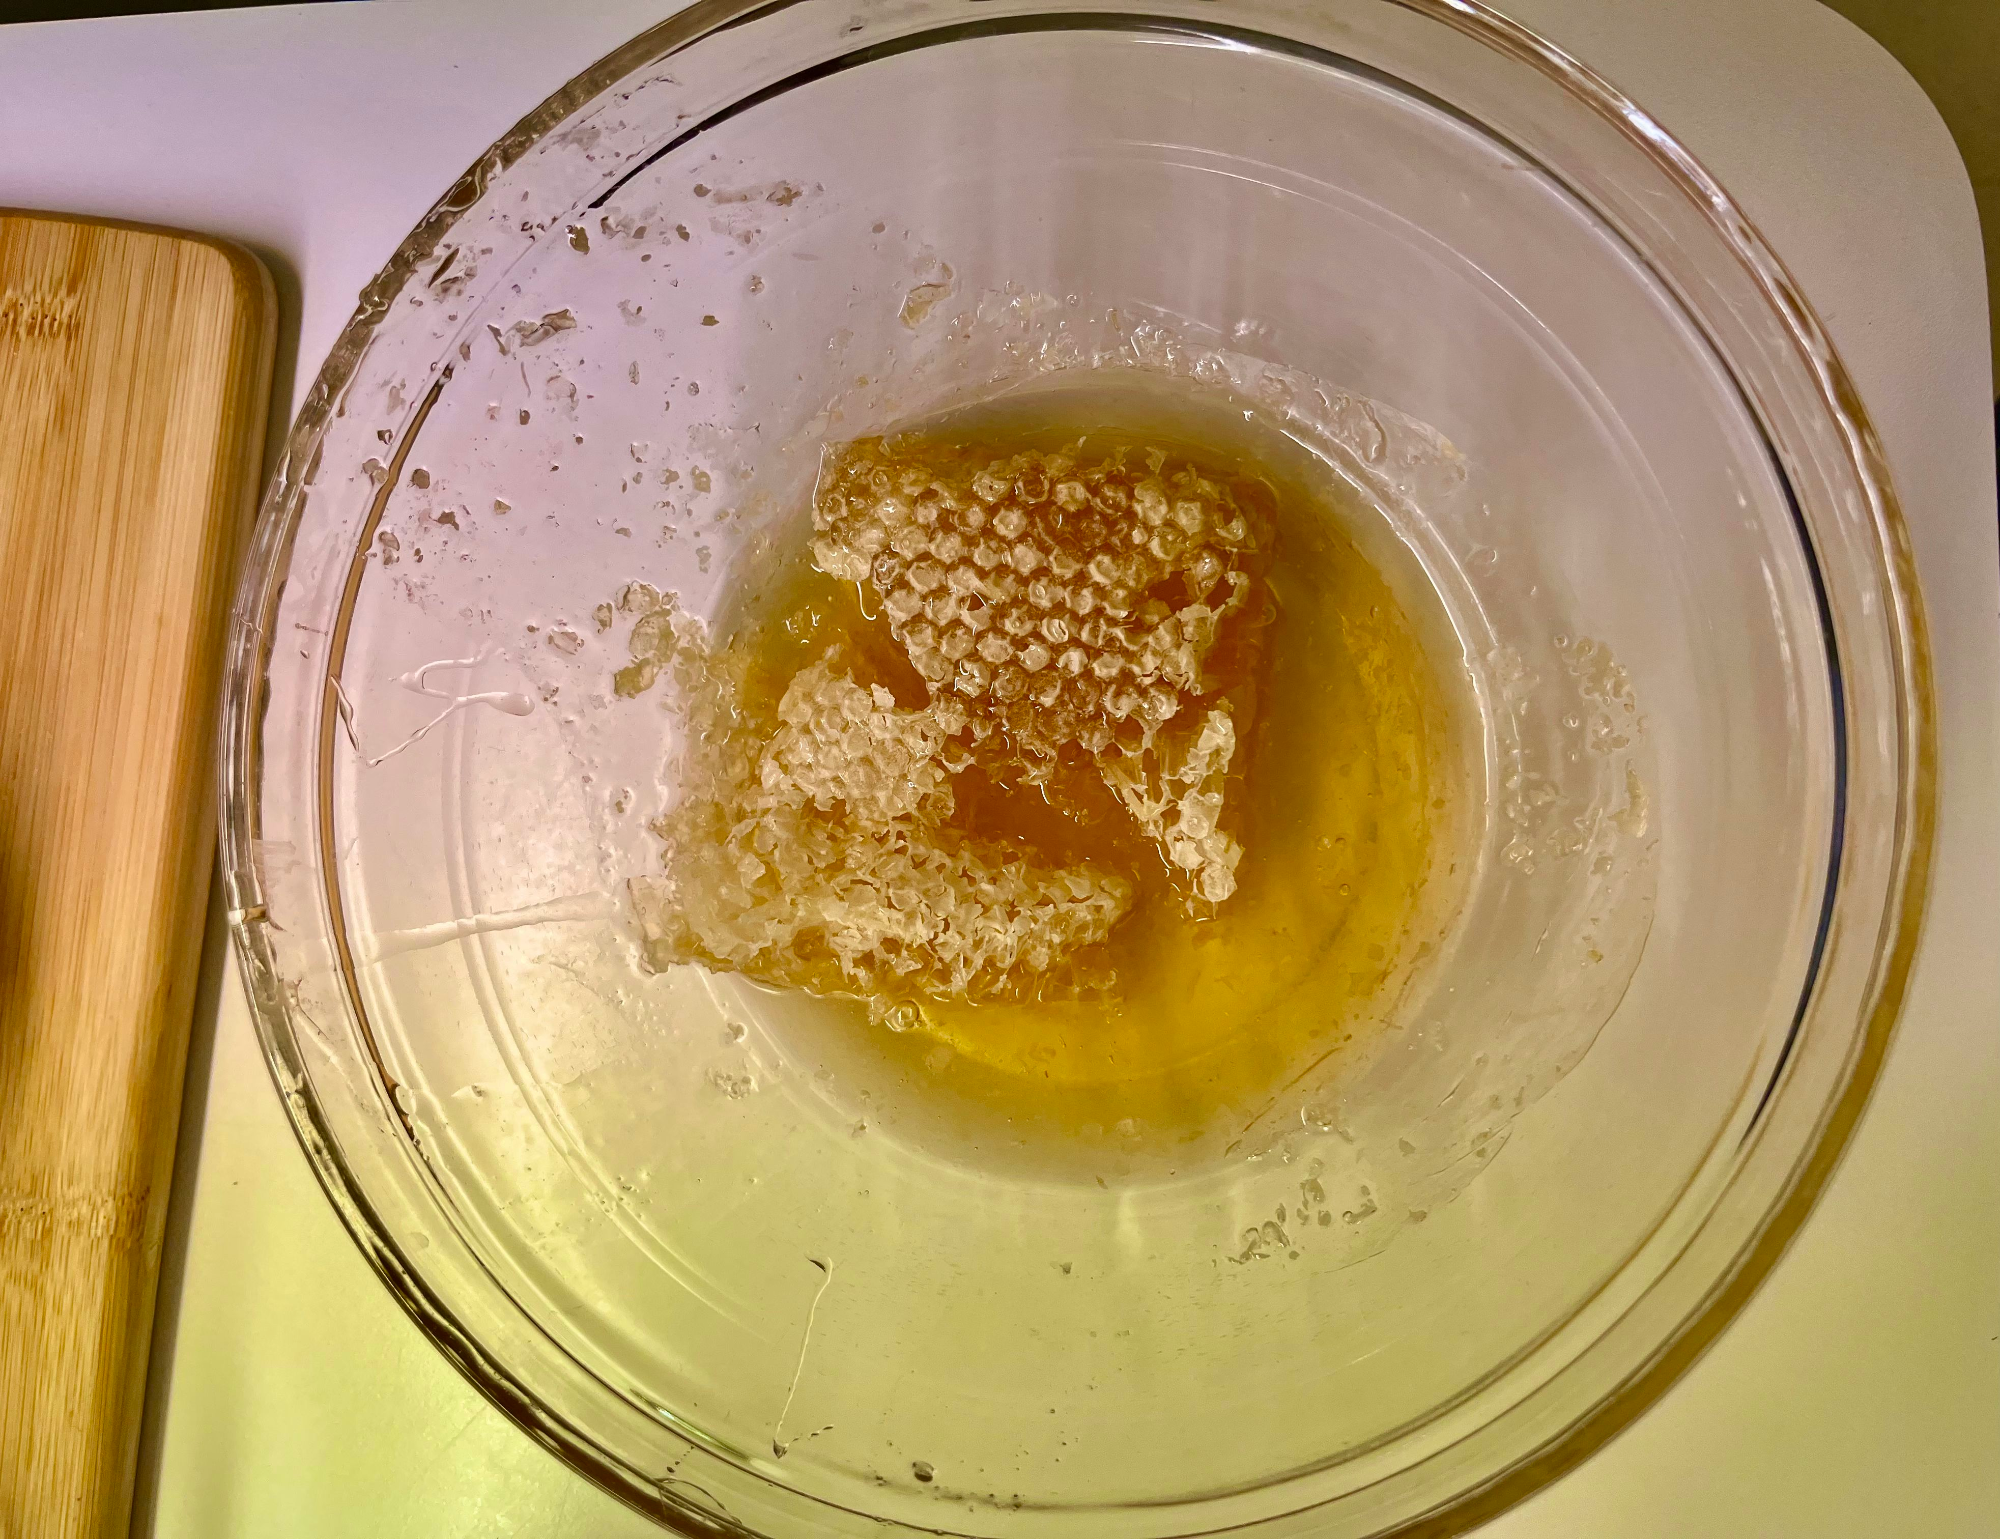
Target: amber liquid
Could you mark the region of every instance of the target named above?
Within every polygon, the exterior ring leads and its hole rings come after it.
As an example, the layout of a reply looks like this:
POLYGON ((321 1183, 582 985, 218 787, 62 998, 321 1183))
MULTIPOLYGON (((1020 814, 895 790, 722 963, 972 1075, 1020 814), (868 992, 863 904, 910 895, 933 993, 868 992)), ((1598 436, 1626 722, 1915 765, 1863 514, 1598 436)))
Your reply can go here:
MULTIPOLYGON (((1082 443, 1086 455, 1118 445, 1166 447, 1228 477, 1252 477, 1268 486, 1278 525, 1258 637, 1223 635, 1208 671, 1250 729, 1231 766, 1225 822, 1245 848, 1237 891, 1208 917, 1191 918, 1184 887, 1085 761, 1042 788, 998 783, 973 768, 957 777, 954 824, 967 833, 1015 842, 1044 865, 1085 859, 1132 877, 1139 895, 1106 944, 1116 986, 1111 999, 1014 1003, 922 1001, 914 1029, 898 1035, 853 1010, 842 1022, 846 1060, 877 1055, 906 1082, 984 1120, 985 1135, 1023 1144, 1045 1135, 1167 1148, 1229 1138, 1382 1018, 1451 901, 1458 752, 1454 732, 1462 674, 1440 614, 1411 615, 1398 591, 1436 601, 1412 570, 1393 581, 1355 538, 1375 515, 1316 457, 1246 414, 1163 394, 1081 388, 988 406, 925 426, 917 436, 992 447, 996 455, 1082 443)), ((768 711, 794 673, 836 642, 906 706, 924 701, 924 686, 879 621, 873 595, 800 566, 769 584, 739 633, 755 657, 745 708, 768 711)))

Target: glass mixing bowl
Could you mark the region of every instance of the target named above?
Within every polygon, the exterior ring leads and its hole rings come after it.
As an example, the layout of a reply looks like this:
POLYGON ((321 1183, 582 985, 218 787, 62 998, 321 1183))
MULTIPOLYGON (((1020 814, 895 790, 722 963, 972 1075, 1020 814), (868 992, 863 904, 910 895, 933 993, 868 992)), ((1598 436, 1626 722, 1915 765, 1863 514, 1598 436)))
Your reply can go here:
POLYGON ((319 1178, 374 1267, 441 1349, 530 1435, 621 1498, 683 1533, 1167 1536, 1230 1530, 1335 1535, 1460 1532, 1580 1460, 1656 1397, 1742 1306, 1827 1180, 1884 1053, 1919 924, 1931 804, 1927 671, 1915 585, 1882 459, 1838 359, 1781 266, 1704 170, 1639 109, 1542 40, 1465 0, 702 1, 607 58, 527 117, 447 194, 368 289, 302 409, 267 501, 233 624, 223 853, 236 943, 272 1070, 319 1178), (1280 431, 1346 489, 1356 539, 1437 617, 1433 649, 1463 690, 1460 861, 1391 989, 1348 1024, 1357 1043, 1240 1113, 1229 1140, 1149 1163, 1141 1128, 1101 1127, 1061 1160, 966 1126, 947 1054, 892 1061, 824 1007, 681 967, 647 973, 625 882, 658 866, 648 819, 670 795, 674 707, 617 698, 640 582, 717 617, 797 543, 820 444, 1096 368, 1206 394, 1280 431))

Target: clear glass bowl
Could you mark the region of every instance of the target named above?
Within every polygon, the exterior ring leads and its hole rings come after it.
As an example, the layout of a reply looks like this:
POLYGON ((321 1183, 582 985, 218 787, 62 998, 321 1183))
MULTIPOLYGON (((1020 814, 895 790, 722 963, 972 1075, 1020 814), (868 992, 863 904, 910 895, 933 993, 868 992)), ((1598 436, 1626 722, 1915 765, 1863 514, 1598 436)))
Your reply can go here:
POLYGON ((1427 1, 712 3, 641 36, 531 113, 446 195, 370 287, 307 399, 268 497, 233 625, 224 789, 230 916, 266 1051, 302 1143, 357 1243, 428 1334, 498 1406, 581 1473, 683 1533, 1173 1536, 1226 1529, 1341 1535, 1460 1532, 1573 1465, 1648 1405, 1729 1321, 1787 1243, 1834 1165, 1884 1054, 1919 925, 1932 796, 1928 675, 1916 588, 1880 453, 1838 360, 1781 266, 1709 176, 1646 115, 1548 44, 1476 5, 1427 1), (1164 1167, 1135 1158, 1112 1128, 1065 1168, 981 1146, 941 1112, 951 1065, 883 1066, 815 1007, 689 971, 643 972, 624 882, 652 868, 673 711, 612 697, 638 581, 720 614, 796 539, 819 444, 1094 366, 1169 378, 1276 423, 1353 493, 1357 537, 1437 609, 1439 650, 1466 684, 1463 869, 1397 991, 1373 1002, 1356 1050, 1246 1110, 1239 1138, 1164 1167))

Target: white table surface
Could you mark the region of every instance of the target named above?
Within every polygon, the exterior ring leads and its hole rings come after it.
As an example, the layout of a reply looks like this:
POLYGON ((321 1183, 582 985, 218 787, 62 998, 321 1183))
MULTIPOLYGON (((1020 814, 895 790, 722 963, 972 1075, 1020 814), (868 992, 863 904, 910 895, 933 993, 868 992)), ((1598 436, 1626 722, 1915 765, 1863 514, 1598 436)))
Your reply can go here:
MULTIPOLYGON (((1899 1040, 1848 1159, 1791 1253, 1730 1333, 1648 1416, 1578 1472, 1490 1525, 1485 1539, 1677 1539, 1715 1535, 1953 1539, 2000 1532, 2000 638, 1990 375, 1979 233, 1967 177, 1942 124, 1915 84, 1867 37, 1811 0, 1514 0, 1510 9, 1618 82, 1688 144, 1736 194, 1813 296, 1875 416, 1903 493, 1937 643, 1944 790, 1933 910, 1899 1040)), ((500 133, 572 74, 670 9, 674 0, 376 0, 366 3, 0 28, 0 202, 215 231, 252 245, 273 268, 286 312, 274 409, 275 437, 352 307, 356 293, 441 190, 500 133)), ((166 1539, 502 1539, 615 1539, 657 1532, 532 1445, 455 1374, 376 1283, 318 1190, 282 1116, 215 921, 191 1062, 134 1529, 166 1539)))

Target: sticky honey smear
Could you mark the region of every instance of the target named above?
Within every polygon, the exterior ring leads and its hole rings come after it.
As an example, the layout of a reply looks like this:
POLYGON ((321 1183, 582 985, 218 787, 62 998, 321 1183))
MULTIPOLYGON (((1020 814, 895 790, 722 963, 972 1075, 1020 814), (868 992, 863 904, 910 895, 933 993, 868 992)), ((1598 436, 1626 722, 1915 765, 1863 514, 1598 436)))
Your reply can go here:
MULTIPOLYGON (((1448 714, 1427 656, 1384 574, 1354 546, 1318 462, 1301 469, 1268 437, 1230 439, 1216 416, 1160 417, 1160 432, 1105 429, 1106 405, 1015 407, 1016 416, 830 449, 814 492, 809 564, 770 574, 725 643, 642 583, 627 590, 632 660, 615 681, 618 695, 672 694, 675 801, 655 822, 662 869, 630 884, 650 967, 689 963, 865 1007, 880 1065, 1020 1132, 1145 1127, 1174 1141, 1251 1114, 1339 1043, 1406 962, 1432 858, 1448 714)), ((817 1046, 859 1083, 878 1072, 830 1017, 817 1046)))

